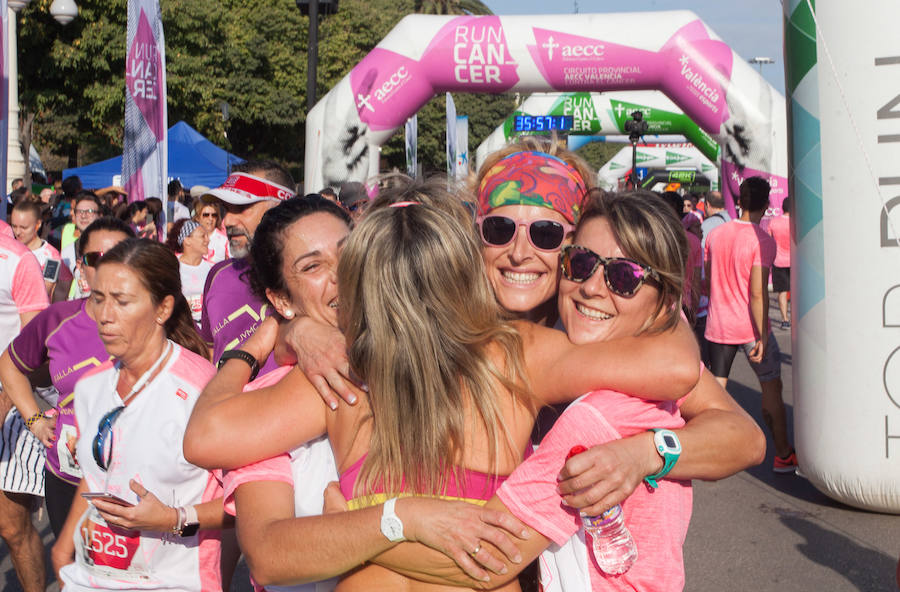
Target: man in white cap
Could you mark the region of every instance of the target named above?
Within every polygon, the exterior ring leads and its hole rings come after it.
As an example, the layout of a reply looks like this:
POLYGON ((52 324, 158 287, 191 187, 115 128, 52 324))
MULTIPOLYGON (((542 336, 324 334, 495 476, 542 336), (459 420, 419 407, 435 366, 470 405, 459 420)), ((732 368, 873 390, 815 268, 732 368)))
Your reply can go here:
MULTIPOLYGON (((246 278, 249 264, 246 258, 255 231, 265 212, 282 201, 294 197, 292 176, 283 168, 272 161, 250 161, 234 166, 232 173, 223 185, 204 194, 202 200, 209 203, 218 201, 225 213, 223 220, 229 240, 232 258, 218 263, 209 273, 204 290, 200 333, 213 349, 213 361, 218 362, 224 352, 238 348, 255 330, 265 317, 267 308, 252 292, 246 278)), ((271 358, 260 371, 260 375, 278 367, 271 358)))

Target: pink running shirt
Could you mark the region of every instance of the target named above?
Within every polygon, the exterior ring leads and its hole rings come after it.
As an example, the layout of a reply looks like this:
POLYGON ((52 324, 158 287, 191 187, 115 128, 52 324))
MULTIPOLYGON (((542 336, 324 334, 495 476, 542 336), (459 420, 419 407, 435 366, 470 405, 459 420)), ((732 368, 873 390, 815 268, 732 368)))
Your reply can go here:
POLYGON ((704 259, 710 264, 710 289, 708 315, 705 337, 712 342, 722 344, 741 344, 753 342, 761 337, 755 331, 750 304, 750 280, 751 268, 755 266, 771 268, 775 258, 776 248, 775 240, 754 223, 740 220, 733 220, 716 228, 708 235, 705 245, 704 259))
POLYGON ((791 258, 790 231, 790 220, 789 215, 785 215, 774 218, 769 223, 768 231, 775 241, 777 246, 777 252, 774 261, 774 266, 781 267, 790 267, 791 258))
POLYGON ((567 578, 582 579, 572 572, 575 564, 587 565, 592 589, 614 591, 681 591, 685 585, 682 549, 691 516, 692 490, 689 481, 659 480, 659 489, 651 490, 641 484, 622 504, 626 524, 636 543, 639 557, 630 570, 621 576, 611 577, 600 571, 590 555, 589 543, 581 542, 581 519, 575 510, 562 505, 557 489, 557 477, 571 448, 577 445, 589 447, 638 433, 652 427, 677 428, 684 424, 675 402, 653 402, 611 391, 594 391, 573 402, 559 418, 533 455, 520 465, 496 493, 512 514, 560 546, 569 545, 566 550, 580 555, 581 559, 555 571, 551 565, 562 566, 552 547, 541 556, 542 583, 545 590, 579 589, 550 579, 552 572, 567 578))
POLYGON ((21 329, 20 314, 43 310, 50 305, 39 262, 27 246, 14 239, 0 233, 0 345, 5 349, 21 329))

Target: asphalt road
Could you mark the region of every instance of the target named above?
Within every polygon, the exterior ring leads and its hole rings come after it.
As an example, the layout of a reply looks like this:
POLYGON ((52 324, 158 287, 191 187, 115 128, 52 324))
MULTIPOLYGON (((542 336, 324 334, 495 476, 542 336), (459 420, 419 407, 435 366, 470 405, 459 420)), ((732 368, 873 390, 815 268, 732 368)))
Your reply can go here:
MULTIPOLYGON (((773 454, 770 439, 769 452, 763 464, 716 483, 694 482, 693 516, 685 545, 686 590, 690 592, 807 592, 896 592, 895 570, 900 549, 900 516, 877 514, 847 507, 819 493, 803 478, 793 475, 777 475, 771 472, 773 454)), ((729 391, 760 423, 758 382, 743 356, 738 355, 728 385, 729 391)), ((790 425, 792 420, 791 346, 789 332, 776 328, 775 334, 782 351, 784 394, 790 425)), ((16 592, 21 590, 4 544, 0 543, 0 589, 16 592)), ((232 586, 232 592, 249 592, 251 588, 242 564, 232 586)), ((52 539, 45 517, 37 523, 48 546, 52 539)), ((773 299, 772 313, 779 316, 773 299)), ((57 591, 56 584, 51 584, 47 590, 57 591)))

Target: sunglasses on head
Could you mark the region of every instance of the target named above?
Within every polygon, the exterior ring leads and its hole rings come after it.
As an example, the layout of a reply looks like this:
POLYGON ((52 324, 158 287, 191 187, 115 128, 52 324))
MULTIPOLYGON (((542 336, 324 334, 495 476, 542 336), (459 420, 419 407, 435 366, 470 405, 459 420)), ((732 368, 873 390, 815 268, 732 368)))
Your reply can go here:
POLYGON ((95 267, 104 254, 103 250, 96 252, 83 253, 81 260, 83 265, 90 267, 95 267))
POLYGON ((601 256, 585 247, 574 245, 566 245, 560 254, 560 263, 563 275, 568 280, 579 283, 587 281, 597 270, 601 264, 604 269, 604 278, 606 285, 611 292, 623 297, 633 297, 648 278, 659 283, 660 279, 657 272, 648 266, 642 265, 630 259, 617 257, 609 258, 601 256))
POLYGON ((123 405, 115 408, 103 416, 98 424, 98 429, 92 443, 92 453, 95 461, 101 470, 107 471, 112 458, 113 438, 113 434, 112 427, 115 421, 126 407, 123 405))
POLYGON ((480 233, 484 243, 490 246, 501 247, 509 244, 515 239, 520 225, 528 228, 527 236, 530 243, 534 248, 543 251, 556 251, 562 243, 566 235, 574 230, 574 226, 551 220, 523 220, 497 215, 478 216, 477 221, 480 228, 480 233))

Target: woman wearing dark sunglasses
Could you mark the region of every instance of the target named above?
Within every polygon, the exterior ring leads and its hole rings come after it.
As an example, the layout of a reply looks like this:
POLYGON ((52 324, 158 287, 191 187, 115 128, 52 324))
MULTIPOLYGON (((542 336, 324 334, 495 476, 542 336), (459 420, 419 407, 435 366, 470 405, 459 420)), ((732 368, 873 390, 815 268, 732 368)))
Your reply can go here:
MULTIPOLYGON (((73 402, 75 383, 87 372, 104 362, 109 357, 98 334, 91 310, 83 299, 54 303, 35 317, 20 333, 0 357, 0 382, 31 430, 46 447, 45 478, 45 500, 51 528, 55 536, 59 536, 82 473, 73 456, 76 434, 73 402), (27 376, 47 362, 52 383, 58 393, 57 403, 53 411, 42 412, 27 376)), ((94 281, 96 257, 134 234, 126 223, 112 217, 104 217, 93 222, 84 230, 76 243, 81 273, 88 285, 94 281)))
MULTIPOLYGON (((571 404, 544 439, 536 452, 517 468, 486 507, 510 512, 529 527, 531 536, 518 545, 526 562, 543 551, 541 581, 544 592, 586 592, 590 590, 680 591, 685 587, 682 548, 691 513, 690 478, 718 479, 762 460, 766 446, 761 432, 747 414, 704 372, 697 388, 680 402, 653 402, 609 390, 590 392, 571 404), (620 502, 625 522, 637 546, 637 560, 623 575, 607 575, 597 568, 584 537, 576 535, 582 524, 575 507, 588 516, 596 516, 620 502), (568 456, 575 446, 594 446, 594 457, 568 456), (610 492, 587 503, 598 483, 610 492), (745 450, 730 459, 719 450, 736 446, 745 450)), ((593 195, 587 202, 572 245, 564 247, 560 257, 562 277, 559 292, 559 315, 573 344, 584 344, 671 331, 679 322, 687 245, 679 222, 667 204, 651 193, 636 192, 617 195, 593 195)))
POLYGON ((162 590, 221 590, 219 532, 224 522, 220 482, 211 473, 185 462, 181 444, 185 426, 197 395, 215 371, 206 358, 208 349, 193 326, 189 306, 182 294, 177 259, 163 244, 144 239, 127 239, 92 262, 96 272, 89 303, 101 341, 112 359, 89 372, 76 385, 74 403, 78 437, 75 457, 83 472, 72 506, 52 554, 60 580, 67 591, 151 589, 162 590))
POLYGON ((228 250, 228 241, 226 233, 220 226, 221 215, 217 204, 204 202, 201 200, 197 200, 197 211, 194 217, 194 221, 199 222, 206 231, 209 237, 209 244, 207 253, 205 257, 209 262, 214 264, 229 257, 228 250))
POLYGON ((503 308, 519 317, 547 326, 553 326, 558 318, 555 301, 558 279, 558 255, 561 247, 569 242, 592 176, 588 167, 579 157, 546 141, 530 137, 489 155, 475 179, 474 191, 479 206, 476 221, 483 244, 482 252, 488 277, 498 301, 503 308))

